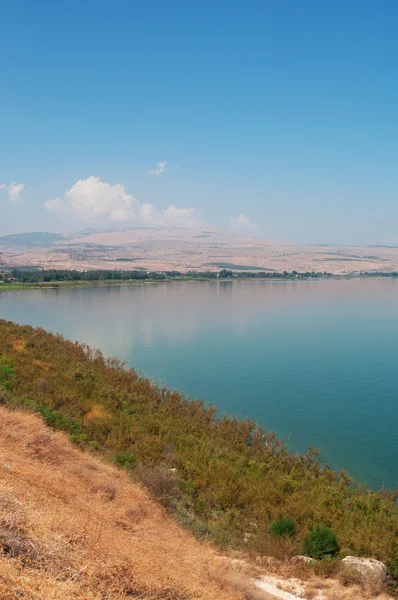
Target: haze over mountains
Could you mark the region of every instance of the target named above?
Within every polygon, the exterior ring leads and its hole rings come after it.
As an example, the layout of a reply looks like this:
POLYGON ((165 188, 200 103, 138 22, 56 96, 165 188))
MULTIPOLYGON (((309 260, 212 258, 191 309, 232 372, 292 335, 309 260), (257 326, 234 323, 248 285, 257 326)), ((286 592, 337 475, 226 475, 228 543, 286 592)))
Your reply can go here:
POLYGON ((88 230, 64 234, 42 232, 15 234, 0 237, 0 264, 4 267, 31 267, 86 270, 91 269, 110 269, 129 270, 133 269, 195 271, 215 271, 225 267, 235 270, 266 270, 282 272, 296 270, 300 272, 325 271, 336 274, 363 272, 377 272, 390 273, 398 270, 398 247, 374 246, 296 245, 280 244, 259 238, 218 231, 214 229, 156 228, 130 228, 106 231, 88 230))

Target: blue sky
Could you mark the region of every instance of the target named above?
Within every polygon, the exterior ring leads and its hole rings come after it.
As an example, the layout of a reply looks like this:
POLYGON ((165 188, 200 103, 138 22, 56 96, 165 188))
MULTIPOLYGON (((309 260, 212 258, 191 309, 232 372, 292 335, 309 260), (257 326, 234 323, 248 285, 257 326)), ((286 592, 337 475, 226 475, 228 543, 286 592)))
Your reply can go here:
POLYGON ((123 227, 133 225, 196 225, 199 221, 223 229, 260 235, 276 241, 306 243, 398 243, 398 35, 398 3, 394 0, 268 0, 242 2, 219 0, 62 0, 54 1, 3 0, 0 4, 0 234, 33 230, 63 231, 89 227, 123 227))

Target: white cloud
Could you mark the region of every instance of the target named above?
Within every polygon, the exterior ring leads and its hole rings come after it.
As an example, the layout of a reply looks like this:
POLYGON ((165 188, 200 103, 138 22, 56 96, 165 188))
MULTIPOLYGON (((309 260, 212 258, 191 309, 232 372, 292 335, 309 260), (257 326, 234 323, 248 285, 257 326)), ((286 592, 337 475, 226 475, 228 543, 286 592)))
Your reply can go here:
POLYGON ((119 184, 112 185, 102 181, 97 177, 91 176, 86 179, 79 180, 61 197, 46 201, 44 205, 47 210, 62 213, 71 214, 80 219, 87 222, 120 222, 133 221, 139 225, 150 227, 183 227, 188 228, 200 225, 200 218, 194 208, 183 208, 179 209, 172 205, 161 211, 155 208, 153 204, 141 204, 132 195, 127 193, 123 185, 119 184))
POLYGON ((243 213, 241 213, 236 217, 229 217, 229 222, 231 227, 235 229, 258 229, 261 227, 251 222, 249 218, 243 213))
POLYGON ((4 184, 0 184, 0 190, 4 190, 8 193, 8 197, 10 204, 17 205, 22 204, 23 200, 22 195, 21 195, 26 186, 22 183, 17 184, 14 182, 8 185, 4 184))
POLYGON ((75 216, 84 221, 119 221, 134 220, 136 217, 136 207, 139 205, 132 195, 127 194, 123 185, 119 184, 111 185, 102 181, 97 177, 91 176, 86 179, 80 179, 61 197, 52 200, 46 201, 44 205, 47 210, 54 211, 65 211, 71 213, 75 216))
POLYGON ((151 175, 159 176, 167 170, 167 161, 161 161, 159 162, 158 162, 156 167, 149 170, 148 173, 151 175))
POLYGON ((179 209, 172 205, 162 211, 158 211, 152 204, 143 204, 140 211, 141 224, 145 226, 155 226, 174 227, 193 228, 201 225, 201 223, 199 215, 194 208, 185 208, 179 209))
POLYGON ((54 211, 61 210, 63 206, 63 203, 62 198, 57 198, 55 199, 46 201, 44 204, 46 210, 50 211, 54 211))

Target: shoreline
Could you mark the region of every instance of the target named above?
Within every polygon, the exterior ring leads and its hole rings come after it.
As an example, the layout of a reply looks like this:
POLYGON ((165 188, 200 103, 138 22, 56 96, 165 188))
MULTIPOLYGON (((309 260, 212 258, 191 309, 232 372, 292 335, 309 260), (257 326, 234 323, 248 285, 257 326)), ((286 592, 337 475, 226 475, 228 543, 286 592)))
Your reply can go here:
POLYGON ((293 276, 290 274, 287 276, 282 275, 273 277, 236 276, 235 274, 231 277, 166 277, 162 279, 149 279, 141 280, 137 279, 121 280, 108 280, 106 279, 98 280, 36 282, 0 283, 0 292, 21 291, 35 289, 51 289, 101 287, 143 285, 176 282, 223 282, 242 281, 297 282, 327 280, 376 279, 398 279, 397 274, 393 273, 389 274, 353 273, 342 275, 334 275, 332 274, 316 276, 293 276))
POLYGON ((71 440, 81 448, 98 453, 132 472, 155 465, 156 473, 166 465, 169 473, 176 473, 166 499, 173 516, 192 531, 205 536, 216 544, 224 544, 226 534, 231 547, 261 553, 267 551, 269 524, 284 513, 293 519, 297 527, 297 550, 304 533, 317 522, 328 522, 338 537, 342 548, 375 556, 389 564, 395 560, 393 544, 397 529, 397 510, 393 489, 372 489, 359 483, 344 472, 323 465, 318 452, 311 447, 305 452, 293 452, 270 431, 259 427, 254 422, 225 415, 209 405, 157 384, 133 369, 125 369, 117 359, 107 359, 99 351, 37 328, 0 319, 0 351, 7 361, 9 382, 5 405, 39 413, 45 422, 53 428, 68 432, 71 440), (369 508, 376 513, 379 536, 374 536, 373 521, 363 519, 359 530, 357 517, 369 508), (72 404, 63 399, 73 397, 72 404), (91 382, 90 386, 82 385, 84 381, 91 382), (235 493, 228 492, 233 484, 235 493), (37 388, 37 380, 44 382, 37 388), (111 395, 103 392, 112 389, 111 395))

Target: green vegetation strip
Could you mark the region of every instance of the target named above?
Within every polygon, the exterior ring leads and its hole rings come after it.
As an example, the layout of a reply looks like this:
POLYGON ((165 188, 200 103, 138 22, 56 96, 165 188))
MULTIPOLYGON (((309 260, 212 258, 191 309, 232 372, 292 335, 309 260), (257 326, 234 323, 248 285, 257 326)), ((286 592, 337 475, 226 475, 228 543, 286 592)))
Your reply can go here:
MULTIPOLYGON (((229 268, 223 268, 219 271, 198 271, 192 270, 183 273, 178 271, 150 272, 141 268, 131 271, 109 270, 91 270, 87 271, 65 270, 24 269, 20 268, 0 272, 0 291, 16 291, 27 289, 48 287, 53 288, 83 286, 96 286, 125 285, 141 283, 153 283, 169 281, 197 281, 241 279, 278 280, 296 281, 298 280, 334 278, 341 279, 342 275, 334 275, 325 271, 298 272, 294 271, 277 272, 264 268, 235 265, 231 263, 209 263, 220 266, 231 266, 238 270, 234 271, 229 268)), ((344 275, 344 278, 358 277, 398 277, 398 272, 357 272, 344 275)))
POLYGON ((318 452, 312 448, 302 455, 291 453, 275 436, 252 423, 220 415, 212 408, 155 384, 119 363, 118 359, 104 359, 101 353, 83 344, 70 342, 42 330, 0 321, 0 402, 10 407, 22 407, 39 412, 50 426, 69 432, 73 442, 94 452, 100 452, 121 467, 127 469, 186 526, 197 535, 211 539, 221 546, 243 547, 248 551, 285 557, 305 551, 317 557, 356 554, 374 557, 385 562, 398 571, 398 510, 395 493, 383 490, 376 492, 357 485, 346 473, 338 473, 320 464, 318 452))

